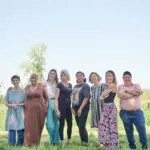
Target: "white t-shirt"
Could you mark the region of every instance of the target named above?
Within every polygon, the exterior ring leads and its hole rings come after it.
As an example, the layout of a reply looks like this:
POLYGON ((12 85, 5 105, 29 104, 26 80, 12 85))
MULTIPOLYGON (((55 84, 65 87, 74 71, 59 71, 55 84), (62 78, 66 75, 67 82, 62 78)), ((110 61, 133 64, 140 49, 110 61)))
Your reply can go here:
POLYGON ((45 84, 47 90, 48 96, 48 98, 55 98, 56 89, 57 85, 56 83, 51 84, 50 82, 46 81, 45 84))

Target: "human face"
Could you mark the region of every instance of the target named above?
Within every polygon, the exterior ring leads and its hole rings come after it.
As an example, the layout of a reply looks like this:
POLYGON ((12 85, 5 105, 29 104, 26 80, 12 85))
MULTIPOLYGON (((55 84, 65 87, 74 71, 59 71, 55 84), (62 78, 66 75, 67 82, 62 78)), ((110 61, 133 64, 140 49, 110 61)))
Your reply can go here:
POLYGON ((132 77, 129 75, 125 75, 124 74, 123 79, 125 85, 129 85, 132 84, 132 77))
POLYGON ((97 75, 93 73, 91 76, 91 82, 96 84, 97 83, 99 82, 99 79, 97 75))
POLYGON ((82 73, 78 73, 76 76, 76 79, 78 83, 83 83, 85 78, 83 74, 82 73))
POLYGON ((19 83, 20 83, 19 79, 15 78, 13 80, 12 78, 12 83, 14 87, 15 88, 19 87, 19 83))
POLYGON ((60 74, 60 78, 62 82, 67 82, 68 81, 68 77, 62 72, 60 74))
POLYGON ((56 72, 54 71, 50 71, 49 76, 48 74, 48 79, 49 81, 53 81, 56 80, 56 72))
POLYGON ((36 74, 33 74, 32 76, 31 74, 30 81, 32 85, 36 85, 38 81, 38 78, 36 74))
POLYGON ((111 84, 109 83, 113 83, 114 77, 112 73, 108 72, 107 72, 105 77, 106 83, 111 84))

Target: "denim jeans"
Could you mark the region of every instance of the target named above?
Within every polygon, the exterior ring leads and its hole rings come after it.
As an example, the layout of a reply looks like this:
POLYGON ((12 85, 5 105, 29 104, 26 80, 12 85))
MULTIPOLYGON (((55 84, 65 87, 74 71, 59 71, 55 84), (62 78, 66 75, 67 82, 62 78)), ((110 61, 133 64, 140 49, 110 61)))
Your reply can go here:
POLYGON ((9 130, 8 135, 8 143, 11 145, 17 145, 15 144, 20 145, 22 145, 24 141, 24 129, 20 130, 16 130, 18 131, 14 130, 9 130), (16 133, 17 135, 17 143, 16 140, 16 133))
POLYGON ((145 125, 145 120, 144 115, 142 110, 132 111, 121 110, 120 112, 120 116, 123 122, 124 127, 126 132, 127 140, 128 138, 129 147, 132 149, 136 149, 135 139, 134 138, 134 134, 133 136, 134 130, 133 126, 134 124, 136 128, 139 135, 139 138, 142 145, 142 149, 147 149, 147 139, 145 125))

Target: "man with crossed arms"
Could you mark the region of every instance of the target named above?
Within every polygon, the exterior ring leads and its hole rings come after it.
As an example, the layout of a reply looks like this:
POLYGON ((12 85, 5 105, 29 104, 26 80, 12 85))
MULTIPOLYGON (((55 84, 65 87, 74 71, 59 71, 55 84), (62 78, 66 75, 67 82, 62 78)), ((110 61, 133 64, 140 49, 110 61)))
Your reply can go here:
POLYGON ((143 112, 141 109, 140 102, 140 97, 142 94, 143 93, 139 84, 133 84, 132 81, 132 76, 130 72, 129 71, 125 71, 123 74, 123 78, 124 84, 120 85, 118 88, 118 96, 120 99, 120 108, 121 108, 120 112, 120 116, 124 126, 130 149, 136 149, 136 146, 135 142, 134 135, 133 136, 134 130, 133 126, 134 124, 136 128, 139 135, 139 138, 142 146, 142 150, 148 149, 147 148, 147 140, 145 124, 145 120, 143 112))

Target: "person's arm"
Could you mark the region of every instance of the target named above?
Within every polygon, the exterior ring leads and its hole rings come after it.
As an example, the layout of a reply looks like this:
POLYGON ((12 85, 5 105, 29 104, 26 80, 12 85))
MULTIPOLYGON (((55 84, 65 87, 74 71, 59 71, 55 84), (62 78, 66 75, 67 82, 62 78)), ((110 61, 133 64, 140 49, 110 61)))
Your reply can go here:
POLYGON ((120 85, 118 88, 117 94, 118 98, 121 98, 119 99, 124 100, 129 99, 134 97, 134 96, 130 94, 123 91, 120 85))
POLYGON ((136 84, 136 86, 135 84, 133 89, 127 89, 126 91, 127 93, 132 95, 135 96, 139 96, 143 94, 143 92, 140 86, 141 85, 136 84))
POLYGON ((83 86, 83 90, 82 88, 83 92, 84 98, 82 103, 78 111, 78 116, 80 116, 84 107, 86 106, 90 99, 90 88, 87 84, 84 88, 83 86))
POLYGON ((17 106, 24 106, 25 103, 19 103, 21 104, 17 104, 17 106))
POLYGON ((46 106, 48 103, 48 95, 45 87, 43 87, 43 96, 46 106))
POLYGON ((19 107, 20 106, 24 106, 25 104, 25 90, 22 89, 22 102, 19 104, 15 104, 19 107))
POLYGON ((7 107, 11 107, 16 108, 18 106, 15 104, 10 104, 8 103, 9 99, 9 92, 12 88, 13 87, 9 87, 7 90, 5 97, 5 106, 7 107))
POLYGON ((102 93, 100 97, 101 100, 104 100, 108 97, 111 90, 109 89, 105 89, 102 93))
POLYGON ((13 107, 13 108, 17 106, 16 104, 8 104, 6 101, 5 106, 9 107, 13 107))
POLYGON ((58 100, 60 93, 60 87, 58 83, 56 90, 55 97, 55 109, 58 117, 60 117, 61 114, 60 113, 58 104, 58 100))
POLYGON ((56 88, 55 101, 55 105, 56 111, 59 110, 58 103, 58 98, 60 93, 60 89, 58 88, 56 88))
POLYGON ((44 102, 46 106, 46 113, 48 110, 48 96, 47 91, 45 86, 44 85, 42 86, 43 90, 42 88, 43 92, 43 96, 44 102))

